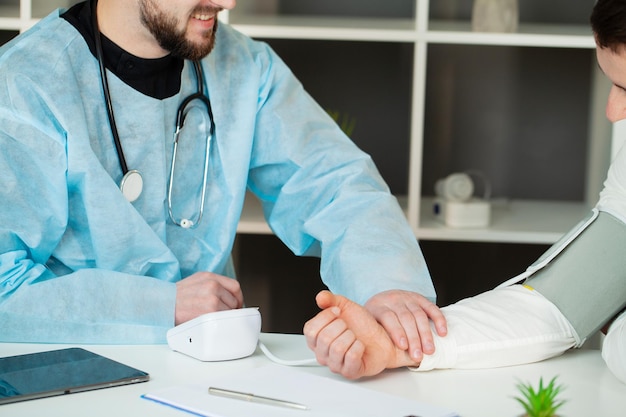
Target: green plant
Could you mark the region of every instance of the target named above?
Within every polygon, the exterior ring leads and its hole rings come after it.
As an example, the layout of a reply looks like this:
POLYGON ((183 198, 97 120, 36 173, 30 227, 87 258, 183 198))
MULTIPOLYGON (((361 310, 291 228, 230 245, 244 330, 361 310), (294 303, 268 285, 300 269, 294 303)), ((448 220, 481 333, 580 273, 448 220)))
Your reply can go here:
POLYGON ((338 111, 327 109, 327 112, 335 122, 339 125, 342 130, 347 136, 351 137, 353 133, 356 126, 356 119, 346 114, 342 114, 338 111))
POLYGON ((563 386, 556 384, 556 376, 545 386, 541 377, 536 391, 531 384, 518 383, 517 387, 524 398, 514 397, 524 408, 528 417, 556 417, 556 411, 566 402, 563 400, 557 400, 556 398, 563 386))

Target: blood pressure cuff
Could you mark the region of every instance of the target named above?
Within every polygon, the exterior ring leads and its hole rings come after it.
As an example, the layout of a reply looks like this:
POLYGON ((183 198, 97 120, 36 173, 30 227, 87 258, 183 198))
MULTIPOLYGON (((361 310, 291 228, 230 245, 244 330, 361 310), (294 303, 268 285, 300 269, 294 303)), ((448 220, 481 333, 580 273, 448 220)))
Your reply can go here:
POLYGON ((558 242, 539 259, 535 264, 553 256, 555 251, 559 251, 556 256, 540 269, 535 272, 525 281, 525 285, 532 287, 555 305, 571 324, 574 329, 578 347, 624 308, 626 304, 626 224, 606 212, 598 212, 596 218, 571 231, 565 238, 575 234, 574 239, 564 246, 558 242))

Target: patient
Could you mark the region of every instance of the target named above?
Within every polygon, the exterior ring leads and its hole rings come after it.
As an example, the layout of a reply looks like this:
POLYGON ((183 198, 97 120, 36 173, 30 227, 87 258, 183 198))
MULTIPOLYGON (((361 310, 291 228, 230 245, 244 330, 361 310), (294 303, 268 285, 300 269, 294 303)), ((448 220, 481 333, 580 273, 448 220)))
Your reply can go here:
MULTIPOLYGON (((304 325, 304 332, 308 346, 313 350, 319 363, 348 378, 353 379, 377 374, 388 368, 408 367, 421 371, 439 368, 485 368, 523 364, 550 358, 582 344, 604 326, 609 328, 602 347, 602 357, 616 377, 626 384, 626 260, 623 249, 626 245, 626 145, 613 159, 598 203, 588 218, 584 219, 551 248, 519 278, 523 284, 505 285, 440 309, 447 321, 448 335, 443 337, 433 330, 435 351, 418 362, 412 359, 407 350, 399 348, 369 312, 346 298, 324 291, 317 295, 317 302, 322 311, 304 325)), ((591 16, 591 24, 595 39, 598 65, 612 84, 606 108, 607 117, 612 123, 626 118, 626 0, 597 0, 591 16)))

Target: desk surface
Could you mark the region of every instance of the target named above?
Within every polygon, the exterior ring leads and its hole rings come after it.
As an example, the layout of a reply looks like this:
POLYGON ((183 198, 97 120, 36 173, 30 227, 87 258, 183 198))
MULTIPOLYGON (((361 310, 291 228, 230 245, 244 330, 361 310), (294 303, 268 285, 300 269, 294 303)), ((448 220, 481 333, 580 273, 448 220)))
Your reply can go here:
MULTIPOLYGON (((536 386, 541 376, 547 381, 556 375, 565 387, 561 397, 567 400, 559 415, 569 417, 622 417, 626 408, 626 385, 621 383, 609 372, 597 350, 577 350, 544 362, 522 366, 485 370, 442 370, 419 373, 401 369, 387 371, 377 377, 352 382, 368 388, 447 408, 457 412, 463 417, 492 417, 519 416, 523 410, 513 397, 517 395, 515 385, 519 382, 529 382, 536 386)), ((251 357, 227 362, 201 362, 172 351, 165 345, 137 346, 86 346, 82 347, 151 373, 151 380, 145 383, 4 405, 0 405, 0 415, 13 417, 42 415, 70 417, 75 416, 158 416, 182 417, 188 414, 139 398, 141 395, 165 387, 203 382, 207 375, 224 375, 265 365, 270 361, 258 350, 251 357)), ((262 334, 261 339, 274 354, 283 359, 304 359, 312 356, 301 335, 262 334)), ((67 347, 62 345, 24 344, 0 344, 0 357, 67 347)), ((345 381, 340 377, 319 366, 298 367, 304 371, 345 381)))

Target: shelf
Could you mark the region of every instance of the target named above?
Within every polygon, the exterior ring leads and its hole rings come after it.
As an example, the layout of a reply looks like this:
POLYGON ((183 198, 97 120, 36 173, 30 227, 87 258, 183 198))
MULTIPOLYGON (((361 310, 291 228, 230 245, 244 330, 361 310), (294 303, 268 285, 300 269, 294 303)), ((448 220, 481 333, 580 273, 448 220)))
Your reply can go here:
POLYGON ((251 194, 247 194, 246 197, 244 206, 239 224, 237 230, 238 233, 243 234, 271 234, 273 233, 265 221, 261 205, 259 201, 251 194))
POLYGON ((488 45, 544 47, 583 48, 592 49, 596 46, 589 26, 578 25, 520 24, 517 32, 511 33, 498 33, 474 32, 471 28, 471 22, 455 22, 435 21, 430 23, 430 29, 426 34, 426 40, 430 43, 442 43, 488 45))
POLYGON ((251 37, 262 38, 336 40, 407 42, 412 42, 416 39, 415 22, 410 19, 376 19, 354 18, 311 17, 289 16, 241 16, 231 13, 229 17, 231 24, 237 29, 251 37))
MULTIPOLYGON (((422 200, 420 227, 416 230, 416 237, 421 240, 440 240, 482 242, 515 243, 552 244, 588 214, 590 207, 584 203, 572 202, 540 201, 530 201, 518 200, 512 201, 496 200, 492 202, 492 214, 491 223, 488 228, 450 228, 436 219, 432 213, 432 209, 434 198, 425 196, 422 200)), ((249 195, 246 200, 238 230, 239 234, 272 234, 264 219, 260 203, 253 196, 249 195)), ((406 215, 407 209, 407 198, 401 195, 398 200, 406 215)))
MULTIPOLYGON (((241 234, 271 234, 273 233, 265 221, 261 205, 254 195, 248 193, 246 196, 245 202, 240 221, 238 227, 237 232, 241 234)), ((402 196, 397 197, 400 205, 405 213, 406 215, 407 205, 407 197, 402 196)))
POLYGON ((416 234, 419 239, 426 240, 480 241, 485 242, 550 244, 556 242, 563 234, 575 226, 591 209, 587 204, 578 202, 537 201, 521 200, 496 200, 492 201, 491 222, 489 228, 450 228, 435 218, 432 210, 434 198, 422 198, 420 226, 416 234))
POLYGON ((0 17, 0 30, 11 30, 18 31, 22 29, 23 25, 23 23, 17 18, 4 17, 0 17))
POLYGON ((550 47, 581 48, 594 48, 595 44, 589 27, 584 25, 542 24, 520 24, 518 32, 513 33, 492 33, 472 31, 470 22, 433 21, 429 23, 429 30, 425 32, 417 30, 415 21, 411 19, 381 19, 281 16, 268 15, 254 16, 241 16, 231 13, 229 17, 231 25, 251 37, 264 38, 375 41, 445 43, 462 44, 550 47))

